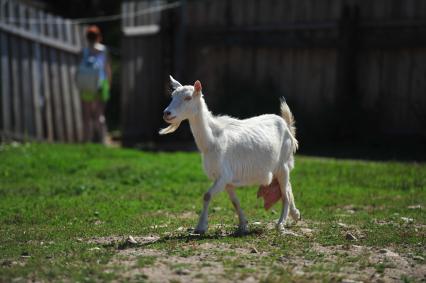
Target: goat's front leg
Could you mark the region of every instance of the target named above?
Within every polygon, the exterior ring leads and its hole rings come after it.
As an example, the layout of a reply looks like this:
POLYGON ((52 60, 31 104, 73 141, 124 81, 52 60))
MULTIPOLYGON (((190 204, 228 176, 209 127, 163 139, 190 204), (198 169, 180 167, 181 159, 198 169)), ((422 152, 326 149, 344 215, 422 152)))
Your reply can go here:
POLYGON ((240 203, 235 192, 235 188, 232 186, 226 186, 226 190, 233 205, 239 218, 239 222, 238 233, 245 234, 248 232, 247 225, 247 221, 242 209, 240 205, 240 203))
POLYGON ((223 190, 226 184, 222 179, 217 179, 207 192, 204 194, 203 199, 203 209, 200 216, 198 224, 194 232, 197 234, 203 234, 207 231, 208 227, 208 207, 211 200, 214 195, 219 192, 223 190))

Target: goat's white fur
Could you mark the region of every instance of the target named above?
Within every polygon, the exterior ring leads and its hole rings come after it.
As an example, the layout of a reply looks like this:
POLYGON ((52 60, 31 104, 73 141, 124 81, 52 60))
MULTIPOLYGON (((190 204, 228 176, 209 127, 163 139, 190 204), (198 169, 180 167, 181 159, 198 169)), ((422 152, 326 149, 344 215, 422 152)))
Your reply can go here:
POLYGON ((161 130, 159 134, 166 134, 174 132, 179 126, 182 121, 188 119, 196 144, 202 155, 204 170, 207 175, 214 183, 205 194, 203 209, 196 229, 197 233, 204 233, 208 227, 208 208, 211 197, 225 188, 239 216, 239 229, 243 232, 247 231, 247 222, 234 190, 237 187, 251 185, 269 185, 273 178, 277 178, 281 189, 283 205, 281 215, 276 228, 283 229, 289 211, 294 218, 298 219, 300 214, 295 205, 289 178, 290 171, 294 166, 294 159, 293 155, 299 145, 295 137, 294 118, 287 104, 282 100, 281 105, 281 117, 273 114, 268 114, 241 120, 227 116, 214 116, 208 109, 201 92, 201 84, 196 82, 197 87, 191 86, 183 86, 170 76, 173 91, 171 104, 165 109, 165 119, 170 125, 166 128, 161 130))

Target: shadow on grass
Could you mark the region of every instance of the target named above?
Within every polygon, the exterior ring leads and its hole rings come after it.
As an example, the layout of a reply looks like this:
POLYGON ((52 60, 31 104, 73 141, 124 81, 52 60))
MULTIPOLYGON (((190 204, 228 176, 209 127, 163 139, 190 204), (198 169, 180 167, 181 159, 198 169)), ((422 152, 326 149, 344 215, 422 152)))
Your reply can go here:
POLYGON ((106 243, 102 245, 105 248, 113 248, 119 250, 123 250, 131 248, 141 248, 148 247, 154 244, 162 244, 170 242, 190 242, 194 241, 215 240, 223 239, 228 238, 239 238, 262 235, 266 231, 261 228, 255 228, 257 229, 252 229, 246 233, 242 233, 238 230, 233 232, 227 232, 219 230, 214 233, 200 234, 194 234, 190 232, 183 234, 169 235, 158 238, 159 239, 148 240, 144 242, 133 243, 127 240, 116 242, 106 243))

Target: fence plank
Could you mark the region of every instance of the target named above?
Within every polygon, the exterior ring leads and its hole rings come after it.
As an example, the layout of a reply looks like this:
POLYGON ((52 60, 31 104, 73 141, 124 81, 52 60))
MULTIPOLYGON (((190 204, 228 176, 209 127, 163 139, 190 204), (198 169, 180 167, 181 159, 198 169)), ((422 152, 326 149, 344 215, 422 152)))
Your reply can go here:
POLYGON ((0 22, 6 23, 7 19, 7 12, 8 6, 7 8, 8 1, 4 0, 0 0, 0 22))
POLYGON ((72 31, 74 34, 75 46, 81 50, 82 46, 82 38, 81 36, 82 32, 80 32, 79 25, 72 25, 73 29, 72 31))
MULTIPOLYGON (((62 119, 61 100, 60 78, 59 74, 58 57, 57 51, 51 48, 48 48, 50 73, 52 101, 53 103, 53 110, 54 118, 53 122, 54 126, 54 135, 55 139, 61 141, 65 141, 64 126, 63 117, 62 119)), ((53 23, 49 23, 47 32, 49 36, 54 36, 54 25, 53 23)), ((53 16, 48 13, 46 17, 49 21, 53 21, 53 16)))
POLYGON ((14 133, 21 133, 22 126, 21 115, 20 106, 21 108, 20 95, 20 84, 18 80, 20 75, 19 65, 19 59, 20 55, 18 43, 16 38, 12 37, 10 38, 11 46, 10 52, 11 66, 11 75, 13 103, 14 133))
MULTIPOLYGON (((124 114, 129 112, 128 106, 129 106, 128 98, 130 94, 129 93, 126 81, 127 79, 128 55, 127 51, 128 47, 128 41, 131 39, 125 39, 123 38, 121 43, 122 45, 122 53, 123 55, 121 59, 121 100, 120 110, 121 114, 121 126, 123 130, 123 137, 127 135, 127 119, 128 115, 124 114)), ((123 1, 121 5, 121 13, 123 17, 121 23, 123 32, 127 26, 128 21, 127 17, 128 11, 128 2, 123 1)))
MULTIPOLYGON (((124 38, 122 41, 122 51, 123 55, 121 61, 121 83, 122 81, 121 88, 121 123, 123 131, 123 136, 127 135, 127 128, 130 128, 127 121, 130 120, 129 113, 129 109, 130 105, 129 101, 130 93, 129 88, 127 83, 128 75, 129 58, 128 49, 130 38, 124 38)), ((126 3, 123 3, 123 7, 124 5, 126 3)), ((123 27, 124 29, 124 24, 123 27)))
MULTIPOLYGON (((152 14, 152 22, 155 24, 160 24, 162 17, 162 13, 168 13, 167 11, 165 12, 161 11, 157 11, 153 13, 152 14)), ((155 5, 153 6, 159 6, 168 3, 162 0, 155 0, 154 3, 155 5)), ((186 0, 181 0, 180 3, 181 6, 185 6, 186 4, 186 0)), ((178 9, 180 9, 179 7, 178 9)))
MULTIPOLYGON (((48 47, 44 46, 41 46, 41 58, 42 69, 41 73, 42 81, 42 90, 41 94, 43 102, 43 117, 45 128, 45 137, 48 141, 52 142, 54 139, 53 116, 52 109, 51 87, 49 69, 49 54, 48 47)), ((40 25, 40 35, 47 35, 47 24, 40 25)), ((46 19, 46 15, 43 11, 38 11, 38 19, 46 19)))
MULTIPOLYGON (((150 38, 148 40, 141 38, 134 38, 132 42, 133 47, 130 54, 136 60, 132 60, 131 68, 133 69, 132 74, 132 85, 134 85, 133 91, 138 94, 133 101, 132 110, 134 115, 138 115, 137 114, 139 110, 143 113, 143 120, 140 122, 145 123, 150 126, 145 116, 149 115, 152 110, 149 106, 149 96, 148 94, 152 83, 150 80, 150 72, 155 71, 152 69, 148 72, 146 71, 149 65, 148 61, 150 56, 145 56, 148 54, 154 55, 149 47, 150 38)), ((148 134, 147 132, 143 132, 144 135, 148 134)))
MULTIPOLYGON (((38 139, 42 139, 44 135, 43 132, 42 122, 41 103, 41 80, 40 76, 41 72, 41 58, 40 45, 36 42, 32 42, 32 65, 32 96, 34 115, 35 131, 35 135, 38 139)), ((40 34, 40 24, 32 23, 30 29, 35 34, 40 34)), ((29 14, 30 18, 35 19, 36 17, 36 13, 34 9, 30 9, 29 14)))
MULTIPOLYGON (((133 40, 130 40, 126 50, 127 54, 131 59, 127 60, 127 65, 126 70, 127 72, 123 74, 126 75, 126 73, 128 77, 127 80, 126 78, 128 95, 131 94, 135 93, 135 88, 136 90, 135 83, 135 61, 132 59, 135 58, 135 48, 134 44, 136 39, 131 39, 133 40)), ((135 115, 134 110, 136 106, 136 104, 134 100, 138 98, 136 97, 141 95, 139 92, 135 98, 135 96, 129 97, 127 98, 129 109, 131 112, 130 116, 131 115, 135 115)), ((141 77, 139 82, 143 82, 145 78, 141 77)), ((130 120, 134 122, 132 118, 130 120)), ((134 133, 129 133, 132 134, 134 133)))
MULTIPOLYGON (((76 114, 77 116, 76 122, 77 133, 77 141, 80 142, 84 141, 84 133, 82 117, 82 112, 80 94, 78 89, 75 83, 72 84, 73 87, 74 99, 73 101, 75 109, 79 109, 78 110, 76 114)), ((81 26, 74 25, 74 29, 76 44, 80 49, 81 51, 84 46, 85 42, 85 41, 83 37, 84 35, 84 27, 79 27, 81 26)), ((74 64, 71 70, 71 74, 74 76, 73 80, 75 79, 76 67, 79 62, 81 55, 80 55, 74 60, 74 64)))
MULTIPOLYGON (((8 35, 0 30, 0 55, 1 53, 0 61, 1 87, 0 92, 1 96, 2 114, 2 135, 8 136, 11 132, 12 128, 11 90, 9 68, 10 61, 9 58, 9 42, 8 35)), ((5 22, 6 14, 6 1, 2 0, 0 3, 0 21, 5 22)))
MULTIPOLYGON (((11 69, 12 81, 13 110, 14 126, 14 133, 22 133, 22 124, 20 106, 21 108, 20 89, 20 82, 18 81, 20 76, 19 60, 20 56, 20 49, 18 43, 18 39, 12 35, 10 38, 11 45, 10 43, 10 56, 12 63, 11 69)), ((9 2, 9 17, 12 18, 17 17, 17 11, 16 7, 15 2, 9 2)))
POLYGON ((121 5, 121 12, 122 16, 121 25, 123 31, 128 25, 128 2, 124 1, 123 1, 121 5))
POLYGON ((11 91, 10 82, 9 67, 8 36, 4 33, 0 31, 0 41, 1 63, 1 78, 2 82, 1 87, 1 93, 2 101, 1 99, 2 107, 2 128, 3 132, 7 135, 11 130, 12 125, 11 124, 12 120, 11 103, 11 96, 10 98, 11 91))
POLYGON ((232 12, 233 24, 236 26, 240 26, 243 24, 244 18, 244 10, 246 6, 243 4, 245 4, 245 0, 233 0, 235 1, 231 1, 231 8, 232 12))
MULTIPOLYGON (((72 115, 71 111, 72 109, 70 89, 69 76, 67 72, 68 71, 67 60, 67 56, 63 51, 59 51, 59 58, 60 72, 62 91, 62 103, 65 121, 65 126, 66 140, 71 143, 74 139, 73 130, 72 115)), ((56 21, 58 28, 58 38, 66 43, 68 40, 65 33, 65 24, 66 24, 64 20, 56 16, 56 21)))
POLYGON ((88 47, 88 43, 86 37, 86 26, 78 26, 78 30, 80 34, 79 39, 80 37, 80 45, 78 54, 80 53, 82 48, 87 47, 88 47))
MULTIPOLYGON (((22 87, 21 91, 22 103, 23 108, 21 110, 24 122, 24 128, 25 134, 29 137, 33 137, 35 136, 33 103, 31 95, 32 91, 31 71, 30 58, 30 47, 28 41, 20 38, 19 40, 19 44, 21 51, 21 70, 20 75, 22 87)), ((26 20, 28 19, 25 6, 21 4, 18 4, 19 10, 18 19, 24 18, 24 21, 20 22, 20 27, 25 29, 29 26, 26 24, 26 20)))
MULTIPOLYGON (((136 26, 147 25, 148 23, 148 19, 147 15, 143 15, 137 14, 139 15, 135 15, 135 21, 134 19, 135 25, 136 26)), ((135 10, 131 12, 135 12, 139 11, 148 7, 149 3, 144 1, 140 1, 135 3, 134 2, 135 8, 135 10)))
POLYGON ((18 13, 16 19, 18 20, 17 25, 18 26, 25 30, 28 29, 28 24, 27 22, 28 18, 26 14, 26 6, 18 2, 17 3, 17 11, 18 13), (23 21, 20 21, 20 19, 23 19, 23 21))
POLYGON ((68 60, 70 79, 71 85, 70 83, 72 98, 72 104, 74 111, 74 121, 75 137, 77 142, 79 142, 83 141, 83 128, 82 113, 80 96, 79 91, 74 81, 76 70, 76 66, 78 63, 76 59, 72 56, 68 56, 68 60))
POLYGON ((420 129, 424 130, 426 126, 426 98, 424 94, 426 87, 426 64, 426 53, 422 50, 415 50, 412 54, 413 57, 412 62, 412 74, 411 78, 410 83, 412 87, 411 92, 408 96, 409 102, 410 112, 414 117, 415 124, 419 125, 420 129))
POLYGON ((129 13, 127 14, 128 18, 128 23, 127 21, 129 27, 135 26, 135 22, 136 18, 134 12, 135 14, 136 7, 136 3, 132 1, 128 3, 128 9, 129 13))
MULTIPOLYGON (((66 54, 66 62, 68 74, 69 88, 71 102, 70 100, 70 106, 72 110, 72 115, 73 121, 72 121, 74 133, 74 141, 82 141, 82 118, 80 98, 78 90, 75 83, 75 77, 76 67, 77 61, 74 55, 70 54, 66 54)), ((66 38, 70 43, 74 43, 72 35, 73 35, 73 26, 68 19, 66 22, 66 38)))
POLYGON ((294 72, 293 73, 294 59, 294 51, 291 49, 285 49, 282 53, 280 66, 282 66, 279 78, 280 80, 280 84, 279 84, 282 90, 282 92, 285 98, 291 102, 295 100, 294 82, 293 76, 294 72))
POLYGON ((21 91, 22 105, 24 107, 20 109, 21 115, 23 116, 24 126, 24 130, 29 138, 35 137, 34 114, 32 92, 32 88, 31 67, 30 60, 31 62, 30 53, 30 48, 29 43, 23 40, 18 40, 21 51, 21 57, 20 59, 21 69, 19 78, 21 78, 21 91))
POLYGON ((8 4, 8 15, 9 19, 8 24, 10 27, 16 26, 16 22, 12 20, 15 18, 16 18, 17 10, 16 2, 9 1, 8 4))
POLYGON ((49 51, 47 47, 42 48, 43 64, 42 77, 43 75, 43 86, 44 108, 44 112, 46 133, 46 137, 48 141, 54 141, 54 123, 53 121, 54 117, 52 108, 54 107, 51 90, 52 83, 51 82, 51 77, 49 71, 49 51))

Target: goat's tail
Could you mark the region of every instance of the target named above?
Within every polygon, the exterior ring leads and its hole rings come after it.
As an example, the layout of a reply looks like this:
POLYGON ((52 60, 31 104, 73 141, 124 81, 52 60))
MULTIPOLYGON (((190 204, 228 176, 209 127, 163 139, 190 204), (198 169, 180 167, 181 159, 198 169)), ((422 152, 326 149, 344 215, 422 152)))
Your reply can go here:
POLYGON ((292 142, 293 152, 294 154, 298 148, 298 142, 296 138, 296 133, 295 120, 293 115, 291 111, 284 98, 283 99, 282 97, 280 106, 281 112, 281 117, 285 120, 287 124, 289 129, 292 142))

